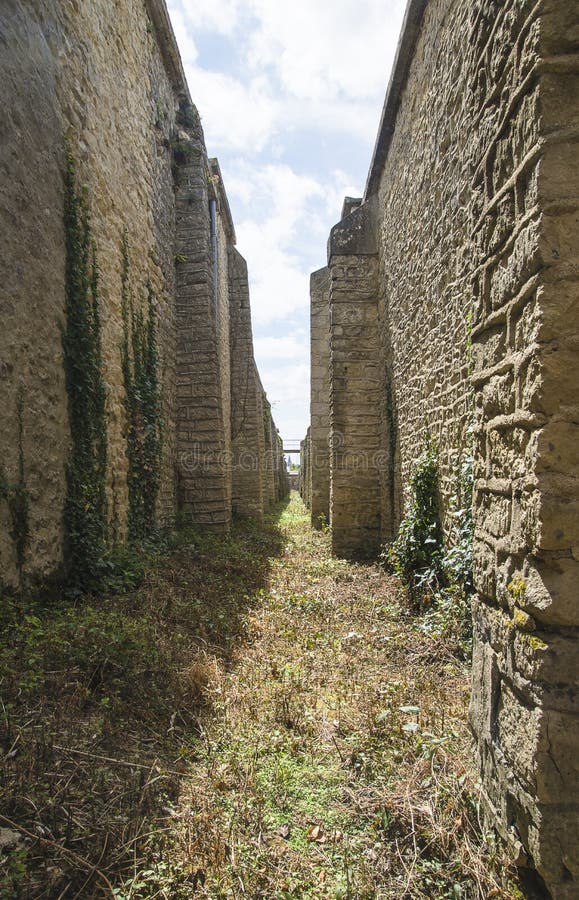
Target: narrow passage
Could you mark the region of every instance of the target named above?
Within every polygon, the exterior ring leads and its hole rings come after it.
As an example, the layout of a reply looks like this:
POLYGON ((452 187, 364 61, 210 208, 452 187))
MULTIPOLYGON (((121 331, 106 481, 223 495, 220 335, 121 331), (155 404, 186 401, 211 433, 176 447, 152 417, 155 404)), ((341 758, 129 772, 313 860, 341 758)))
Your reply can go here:
POLYGON ((208 897, 288 898, 519 897, 489 837, 482 839, 477 813, 474 764, 466 723, 468 699, 468 667, 407 613, 394 579, 376 565, 363 565, 331 558, 327 535, 311 529, 308 513, 296 492, 278 517, 283 549, 271 562, 269 586, 259 591, 258 604, 249 607, 242 640, 225 663, 208 653, 202 676, 207 704, 174 817, 177 838, 174 852, 195 883, 196 895, 208 897))

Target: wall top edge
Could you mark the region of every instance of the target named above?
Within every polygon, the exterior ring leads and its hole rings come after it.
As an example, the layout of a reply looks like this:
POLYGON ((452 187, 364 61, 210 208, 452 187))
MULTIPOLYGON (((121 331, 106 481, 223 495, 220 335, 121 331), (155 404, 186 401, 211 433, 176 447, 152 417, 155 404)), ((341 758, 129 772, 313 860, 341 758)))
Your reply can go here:
POLYGON ((236 244, 236 236, 231 212, 218 159, 212 156, 209 161, 211 173, 215 180, 214 185, 221 209, 224 214, 226 229, 233 244, 236 244))
POLYGON ((408 0, 389 83, 383 107, 378 131, 364 193, 364 201, 377 192, 381 175, 388 153, 393 133, 401 95, 413 57, 420 28, 428 0, 408 0))
POLYGON ((177 94, 184 98, 191 104, 192 102, 180 54, 165 0, 144 0, 146 9, 154 26, 159 47, 166 71, 177 94))
POLYGON ((311 284, 319 282, 323 282, 329 279, 329 270, 327 266, 324 266, 310 273, 310 282, 311 284))
POLYGON ((376 238, 377 202, 375 197, 370 197, 368 201, 360 206, 356 206, 331 229, 327 247, 327 253, 328 265, 335 257, 352 255, 359 256, 375 256, 378 251, 376 238))

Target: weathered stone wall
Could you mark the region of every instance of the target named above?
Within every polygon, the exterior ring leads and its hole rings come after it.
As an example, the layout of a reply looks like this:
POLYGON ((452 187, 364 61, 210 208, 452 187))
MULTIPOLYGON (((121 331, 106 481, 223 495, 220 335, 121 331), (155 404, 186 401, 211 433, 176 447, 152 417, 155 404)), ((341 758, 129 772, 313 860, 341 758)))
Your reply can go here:
POLYGON ((351 212, 332 230, 328 248, 330 279, 330 414, 331 436, 330 471, 330 521, 332 548, 338 555, 371 556, 379 551, 381 531, 379 476, 382 395, 379 372, 378 259, 375 235, 375 203, 370 203, 351 212))
POLYGON ((177 207, 176 257, 177 285, 177 390, 179 399, 178 416, 178 494, 179 510, 182 517, 218 531, 227 530, 230 520, 229 490, 226 463, 227 435, 223 412, 223 391, 221 381, 221 355, 219 351, 219 293, 214 255, 217 249, 217 193, 209 175, 208 161, 200 125, 195 124, 185 132, 181 132, 182 148, 177 157, 175 171, 175 192, 177 207))
POLYGON ((509 16, 504 9, 487 10, 472 22, 484 51, 475 61, 473 95, 490 138, 473 168, 474 205, 472 219, 474 312, 473 317, 473 353, 476 396, 475 510, 476 520, 475 573, 478 596, 474 611, 475 633, 471 719, 478 740, 487 802, 504 830, 522 841, 555 898, 579 897, 579 730, 577 604, 579 495, 576 445, 578 416, 579 306, 579 5, 546 2, 540 7, 520 3, 509 16), (496 80, 511 85, 508 110, 495 112, 494 89, 486 74, 493 60, 496 80))
POLYGON ((290 488, 290 481, 283 449, 283 440, 272 418, 272 423, 275 434, 274 478, 275 482, 275 502, 278 503, 288 496, 290 488))
MULTIPOLYGON (((30 497, 30 537, 25 574, 42 578, 60 567, 63 547, 63 512, 70 441, 61 334, 65 310, 65 238, 63 220, 65 139, 77 165, 78 184, 85 186, 98 262, 104 374, 107 394, 108 454, 107 487, 112 540, 125 540, 127 524, 127 429, 122 361, 122 241, 126 231, 129 298, 134 311, 145 310, 150 283, 157 317, 163 446, 157 516, 161 525, 172 525, 177 511, 195 522, 221 531, 230 525, 232 503, 231 438, 232 402, 229 257, 235 238, 217 163, 208 159, 198 115, 191 102, 163 0, 70 0, 6 0, 0 11, 0 107, 0 285, 0 390, 5 426, 0 433, 0 461, 10 482, 17 478, 19 449, 17 406, 21 395, 25 484, 30 497)), ((0 501, 0 582, 16 581, 15 556, 7 504, 0 501)), ((237 362, 255 371, 250 332, 237 362)), ((267 460, 261 451, 256 464, 263 469, 267 460)), ((280 475, 275 463, 269 482, 280 475)))
MULTIPOLYGON (((3 37, 1 92, 3 138, 1 144, 2 320, 0 358, 3 403, 6 419, 15 422, 16 393, 22 389, 25 472, 30 498, 30 555, 36 574, 47 574, 60 562, 62 541, 61 514, 65 491, 64 474, 69 442, 60 330, 64 319, 64 236, 62 220, 65 135, 77 161, 79 181, 86 186, 99 265, 105 376, 109 417, 109 488, 111 508, 125 510, 127 502, 122 377, 120 359, 122 327, 120 301, 121 235, 128 228, 130 284, 134 304, 142 303, 148 279, 154 289, 159 320, 164 416, 167 426, 159 513, 169 523, 174 509, 173 438, 174 407, 173 236, 174 207, 169 138, 176 117, 173 90, 143 0, 129 0, 121 6, 88 0, 81 4, 9 0, 0 11, 0 30, 3 37)), ((0 453, 10 479, 14 477, 17 446, 14 429, 2 430, 0 453)), ((13 549, 7 535, 6 511, 2 507, 0 562, 5 578, 13 579, 13 549)), ((121 538, 125 521, 120 517, 121 538)))
POLYGON ((298 472, 290 472, 288 475, 290 490, 299 491, 300 476, 298 472))
POLYGON ((347 555, 391 538, 401 517, 403 486, 430 436, 439 446, 442 510, 447 510, 456 488, 458 465, 474 425, 475 584, 472 725, 478 743, 487 809, 504 836, 531 861, 555 898, 579 897, 579 773, 576 750, 579 743, 577 565, 577 424, 578 340, 579 4, 524 0, 410 0, 363 204, 356 209, 347 204, 329 242, 331 355, 329 368, 332 454, 330 512, 334 549, 347 555), (362 468, 341 463, 362 453, 366 426, 370 452, 374 449, 378 414, 380 454, 362 468))
POLYGON ((476 122, 479 110, 472 105, 470 65, 481 48, 472 30, 471 21, 476 3, 450 0, 432 0, 426 6, 424 18, 401 95, 393 133, 378 185, 382 344, 387 360, 392 395, 384 409, 382 445, 389 445, 394 423, 396 430, 396 466, 392 471, 396 492, 407 483, 412 467, 431 437, 438 446, 442 499, 445 509, 456 487, 460 450, 466 445, 468 428, 472 423, 472 394, 468 378, 469 344, 472 308, 471 257, 468 228, 471 215, 470 167, 481 151, 476 122))
POLYGON ((234 515, 262 518, 264 510, 264 493, 261 475, 264 466, 263 413, 261 401, 261 386, 254 361, 247 266, 245 261, 235 248, 231 248, 229 257, 230 293, 231 400, 232 404, 231 428, 232 466, 232 506, 234 515))
MULTIPOLYGON (((231 393, 232 389, 231 374, 229 283, 230 278, 229 265, 229 252, 235 241, 235 235, 229 213, 229 209, 217 160, 210 160, 211 170, 217 193, 216 228, 217 251, 215 257, 217 289, 216 293, 217 313, 217 338, 219 373, 221 396, 220 403, 224 434, 224 470, 226 489, 226 504, 230 516, 232 497, 231 447, 231 393)), ((249 344, 246 349, 250 359, 253 355, 253 347, 249 344)))
POLYGON ((313 526, 319 528, 322 522, 329 522, 330 464, 329 440, 330 432, 329 371, 330 359, 330 318, 329 291, 330 287, 329 272, 327 267, 312 274, 310 284, 311 310, 311 366, 310 399, 311 421, 310 431, 311 443, 311 488, 311 518, 313 526))

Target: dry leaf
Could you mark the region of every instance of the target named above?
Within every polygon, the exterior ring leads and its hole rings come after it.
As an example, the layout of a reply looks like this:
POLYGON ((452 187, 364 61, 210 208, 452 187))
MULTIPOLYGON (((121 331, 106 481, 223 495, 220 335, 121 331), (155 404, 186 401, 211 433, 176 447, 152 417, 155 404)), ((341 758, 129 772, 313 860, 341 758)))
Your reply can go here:
POLYGON ((308 831, 308 840, 312 841, 321 842, 324 840, 324 833, 322 825, 312 825, 308 831))
POLYGON ((291 831, 289 823, 283 823, 278 829, 278 834, 283 838, 287 840, 290 836, 291 831))

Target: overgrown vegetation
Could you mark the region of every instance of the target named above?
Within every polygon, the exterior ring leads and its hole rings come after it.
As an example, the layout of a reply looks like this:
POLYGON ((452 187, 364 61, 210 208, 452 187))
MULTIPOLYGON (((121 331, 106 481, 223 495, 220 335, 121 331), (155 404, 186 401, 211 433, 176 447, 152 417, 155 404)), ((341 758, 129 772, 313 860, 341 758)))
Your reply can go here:
POLYGON ((455 489, 449 505, 448 517, 451 524, 445 541, 441 523, 439 489, 439 467, 436 446, 429 440, 410 477, 407 510, 396 539, 384 552, 382 558, 388 568, 398 576, 407 589, 414 612, 424 614, 419 627, 434 634, 444 634, 448 640, 452 640, 458 653, 470 652, 471 632, 470 599, 473 590, 472 565, 473 520, 472 515, 473 465, 472 450, 469 443, 460 454, 455 489))
POLYGON ((200 118, 199 113, 195 105, 186 100, 181 100, 179 109, 177 113, 176 120, 178 124, 190 130, 195 130, 199 128, 200 124, 200 118))
POLYGON ((128 235, 125 230, 122 240, 122 292, 121 296, 123 324, 122 367, 125 391, 126 433, 126 451, 128 463, 128 533, 131 541, 140 541, 150 538, 156 530, 156 505, 160 482, 162 443, 162 425, 155 299, 151 283, 147 284, 146 317, 141 308, 135 310, 131 299, 129 281, 128 235))
POLYGON ((440 517, 438 467, 438 456, 433 443, 429 442, 418 461, 411 475, 409 485, 409 499, 405 516, 400 525, 397 537, 386 552, 386 558, 395 572, 407 586, 415 606, 419 607, 427 583, 435 582, 440 578, 443 569, 442 562, 443 535, 440 517))
POLYGON ((66 473, 67 493, 64 511, 66 564, 68 581, 72 588, 79 591, 90 589, 98 578, 107 547, 108 535, 106 485, 107 444, 106 390, 102 370, 102 349, 98 290, 99 274, 95 244, 92 236, 87 192, 78 188, 75 162, 71 151, 67 148, 64 187, 64 222, 66 253, 65 280, 65 303, 66 319, 63 334, 64 365, 71 439, 71 450, 66 473))
POLYGON ((12 900, 117 897, 122 900, 218 898, 430 898, 514 900, 519 897, 514 873, 491 836, 482 832, 466 720, 468 670, 442 640, 415 629, 392 579, 379 568, 332 559, 327 535, 312 530, 303 504, 295 497, 288 508, 280 507, 265 525, 239 523, 229 537, 207 536, 190 529, 180 532, 166 557, 138 557, 147 572, 143 585, 132 593, 90 600, 75 610, 57 602, 50 608, 4 602, 1 641, 3 770, 0 774, 0 825, 11 848, 0 855, 0 897, 12 900))
POLYGON ((213 704, 193 752, 189 780, 176 813, 179 858, 194 873, 199 897, 327 898, 519 898, 514 874, 491 836, 481 831, 476 783, 467 728, 468 669, 442 641, 414 629, 403 604, 397 602, 395 582, 378 568, 331 558, 327 535, 311 531, 304 506, 295 498, 282 519, 289 543, 285 555, 275 566, 271 591, 250 619, 251 645, 238 649, 233 670, 218 667, 207 690, 213 704))
POLYGON ((237 529, 226 539, 183 529, 160 553, 124 550, 122 594, 86 598, 77 607, 56 597, 50 602, 4 596, 0 608, 0 734, 4 761, 0 776, 0 828, 11 849, 0 851, 0 899, 29 900, 36 898, 111 897, 116 885, 119 896, 151 896, 162 887, 166 897, 191 897, 192 878, 188 868, 166 855, 180 785, 200 733, 199 717, 215 668, 228 665, 232 647, 246 637, 245 614, 266 584, 270 558, 280 551, 280 535, 274 522, 265 527, 237 529), (127 573, 132 573, 139 588, 127 593, 127 573))

